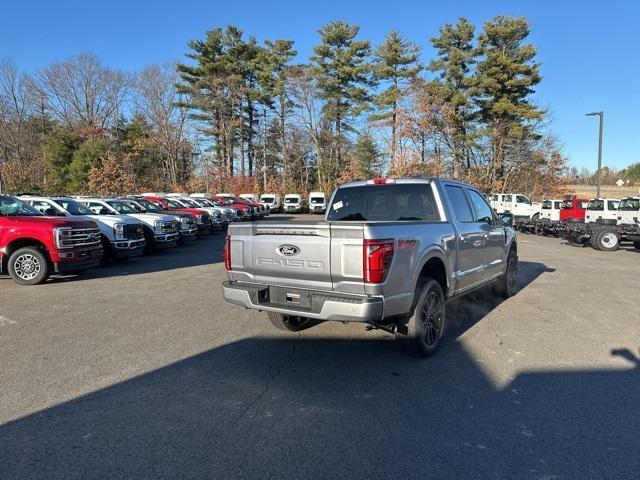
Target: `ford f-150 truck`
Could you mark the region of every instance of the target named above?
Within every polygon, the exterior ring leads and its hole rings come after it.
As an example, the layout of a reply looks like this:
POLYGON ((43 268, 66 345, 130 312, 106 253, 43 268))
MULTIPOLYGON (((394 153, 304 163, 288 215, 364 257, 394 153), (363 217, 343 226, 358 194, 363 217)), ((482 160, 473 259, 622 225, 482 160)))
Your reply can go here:
POLYGON ((34 285, 42 283, 53 273, 77 273, 99 264, 102 256, 102 248, 100 240, 100 231, 96 223, 87 219, 75 219, 46 216, 24 202, 12 197, 0 196, 0 273, 8 273, 20 285, 34 285))
POLYGON ((244 307, 267 312, 272 323, 282 330, 299 331, 323 321, 360 322, 395 334, 409 353, 427 357, 436 350, 445 328, 445 305, 447 300, 493 282, 498 295, 509 297, 516 292, 518 263, 516 238, 510 213, 499 218, 476 188, 456 181, 432 178, 400 178, 350 182, 339 187, 332 195, 323 222, 255 223, 230 225, 225 247, 225 265, 229 279, 223 283, 223 295, 228 302, 244 307))

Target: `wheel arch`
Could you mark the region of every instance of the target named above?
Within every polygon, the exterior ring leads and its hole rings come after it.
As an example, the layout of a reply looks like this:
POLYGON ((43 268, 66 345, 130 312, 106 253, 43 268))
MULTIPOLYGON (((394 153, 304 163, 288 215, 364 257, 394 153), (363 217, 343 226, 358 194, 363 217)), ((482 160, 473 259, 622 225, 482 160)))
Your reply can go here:
POLYGON ((4 273, 8 271, 8 262, 11 255, 20 248, 30 247, 34 247, 41 251, 49 263, 51 263, 51 258, 48 250, 45 244, 36 238, 27 237, 25 238, 18 238, 8 243, 7 245, 0 254, 0 271, 4 273))
POLYGON ((413 282, 413 287, 411 303, 412 312, 418 297, 416 293, 424 278, 432 278, 438 282, 442 288, 445 298, 448 298, 451 288, 450 280, 451 274, 448 260, 445 254, 441 249, 436 247, 426 252, 420 264, 420 268, 417 270, 417 274, 413 282))

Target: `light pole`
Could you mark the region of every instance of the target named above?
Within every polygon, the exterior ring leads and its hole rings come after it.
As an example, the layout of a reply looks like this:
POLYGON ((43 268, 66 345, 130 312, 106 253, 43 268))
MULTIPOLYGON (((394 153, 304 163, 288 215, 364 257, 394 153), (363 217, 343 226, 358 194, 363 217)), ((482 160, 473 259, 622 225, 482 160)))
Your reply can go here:
POLYGON ((588 116, 599 116, 599 134, 598 157, 597 184, 597 192, 596 197, 600 199, 601 186, 602 178, 601 180, 602 157, 602 151, 603 129, 603 119, 604 115, 603 110, 599 112, 592 112, 585 115, 588 116))

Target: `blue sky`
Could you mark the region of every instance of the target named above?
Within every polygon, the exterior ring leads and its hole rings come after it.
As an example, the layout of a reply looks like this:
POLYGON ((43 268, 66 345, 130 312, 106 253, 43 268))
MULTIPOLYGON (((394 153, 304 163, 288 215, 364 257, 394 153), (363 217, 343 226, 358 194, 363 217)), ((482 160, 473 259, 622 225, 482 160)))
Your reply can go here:
POLYGON ((544 78, 535 95, 536 101, 551 111, 552 127, 559 137, 572 165, 595 168, 597 153, 597 118, 583 116, 588 112, 602 109, 605 113, 603 164, 620 169, 633 162, 640 162, 640 57, 639 52, 640 1, 568 2, 543 0, 533 1, 377 1, 336 1, 307 3, 303 1, 209 1, 183 0, 179 2, 141 0, 97 2, 60 0, 56 1, 40 1, 4 2, 0 24, 0 58, 10 57, 22 68, 29 71, 80 52, 94 52, 110 67, 133 71, 153 63, 182 59, 189 39, 201 38, 206 30, 232 23, 260 40, 282 38, 295 39, 300 61, 307 59, 318 40, 317 28, 334 19, 342 19, 361 26, 361 37, 378 44, 389 30, 398 28, 407 38, 424 46, 424 59, 430 59, 433 55, 428 39, 437 33, 439 26, 465 16, 478 26, 497 14, 527 16, 532 26, 531 42, 537 46, 544 78))

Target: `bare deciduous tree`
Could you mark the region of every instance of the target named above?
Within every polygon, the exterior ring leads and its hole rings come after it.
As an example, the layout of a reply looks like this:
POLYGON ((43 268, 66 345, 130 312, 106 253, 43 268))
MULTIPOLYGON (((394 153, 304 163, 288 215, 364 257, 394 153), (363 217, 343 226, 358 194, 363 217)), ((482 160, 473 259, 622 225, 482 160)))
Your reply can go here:
POLYGON ((186 138, 187 134, 186 130, 188 114, 187 109, 183 106, 175 87, 177 76, 174 64, 168 63, 160 66, 152 66, 145 69, 139 74, 135 85, 137 94, 135 101, 136 108, 150 126, 152 131, 152 141, 157 149, 169 183, 174 185, 185 181, 186 164, 190 161, 191 150, 186 138))
POLYGON ((127 94, 130 84, 130 79, 125 73, 104 67, 95 55, 83 53, 62 62, 51 65, 37 72, 35 79, 35 84, 39 92, 47 101, 48 110, 52 116, 72 128, 85 128, 89 130, 101 130, 109 127, 116 120, 127 94))

